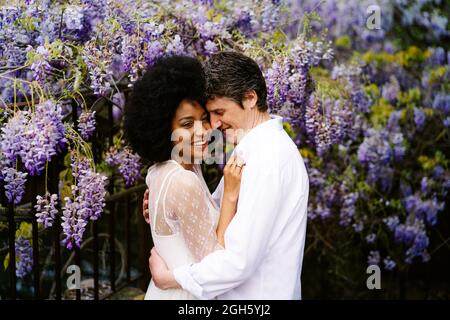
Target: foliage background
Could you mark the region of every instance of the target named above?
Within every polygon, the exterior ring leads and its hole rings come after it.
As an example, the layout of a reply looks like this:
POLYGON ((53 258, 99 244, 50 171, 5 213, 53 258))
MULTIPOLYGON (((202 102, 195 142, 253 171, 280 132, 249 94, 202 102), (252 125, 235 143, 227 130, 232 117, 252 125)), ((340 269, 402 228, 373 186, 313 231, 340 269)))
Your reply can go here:
MULTIPOLYGON (((101 213, 90 215, 69 206, 64 197, 73 194, 75 202, 92 207, 92 197, 103 198, 108 187, 98 180, 87 185, 93 190, 89 196, 71 192, 80 159, 89 163, 91 176, 99 173, 120 182, 111 192, 122 190, 142 180, 146 169, 126 146, 121 128, 121 117, 127 93, 146 67, 165 54, 190 54, 202 60, 219 50, 238 50, 254 58, 265 74, 271 112, 284 116, 286 129, 296 143, 307 164, 310 180, 309 223, 302 280, 304 299, 323 298, 431 298, 448 299, 450 295, 450 241, 448 195, 450 173, 448 168, 450 111, 449 78, 450 66, 448 14, 450 10, 450 2, 441 0, 407 1, 306 0, 302 1, 129 1, 125 0, 37 1, 2 2, 0 17, 0 101, 1 111, 0 180, 4 188, 14 194, 19 206, 37 200, 23 187, 32 179, 34 167, 25 161, 31 155, 38 155, 41 149, 51 153, 40 160, 42 166, 62 158, 57 202, 66 210, 66 217, 76 217, 87 223, 101 213), (63 135, 55 138, 52 130, 46 137, 50 142, 37 139, 35 144, 22 147, 34 117, 45 101, 51 101, 50 110, 61 117, 63 135), (382 269, 382 290, 369 291, 366 287, 366 267, 377 263, 382 269), (367 25, 370 4, 380 13, 380 28, 371 30, 367 25), (15 121, 21 110, 30 112, 25 122, 15 121), (113 125, 108 121, 108 103, 112 103, 113 125), (72 122, 73 104, 81 122, 72 122), (13 136, 22 137, 12 147, 7 143, 13 136), (110 130, 114 131, 114 141, 107 140, 110 130), (68 147, 77 151, 72 157, 68 147), (73 132, 86 133, 82 138, 73 132)), ((29 225, 18 227, 17 242, 20 259, 15 261, 25 288, 31 279, 29 272, 32 265, 29 225)), ((81 224, 67 218, 65 234, 69 244, 86 238, 74 236, 81 224)), ((205 174, 212 189, 221 175, 219 167, 205 167, 205 174)), ((0 223, 1 245, 6 246, 6 226, 0 223)), ((43 169, 38 176, 48 182, 47 171, 43 169)), ((9 260, 5 255, 4 264, 7 271, 9 260)))

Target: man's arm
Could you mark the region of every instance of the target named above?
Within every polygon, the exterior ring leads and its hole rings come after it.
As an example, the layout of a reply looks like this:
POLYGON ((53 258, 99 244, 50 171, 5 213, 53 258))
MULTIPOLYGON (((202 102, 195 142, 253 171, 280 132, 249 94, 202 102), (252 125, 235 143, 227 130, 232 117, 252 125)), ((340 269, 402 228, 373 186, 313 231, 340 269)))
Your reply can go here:
POLYGON ((149 189, 146 189, 145 194, 144 192, 143 203, 143 214, 145 221, 149 224, 150 224, 149 213, 148 205, 149 193, 149 189))
POLYGON ((209 299, 228 291, 244 282, 258 266, 265 255, 272 228, 276 219, 282 192, 280 172, 259 172, 248 166, 242 177, 241 193, 236 216, 230 224, 225 234, 226 250, 218 250, 205 257, 200 263, 179 267, 172 272, 165 272, 160 275, 156 275, 157 280, 161 281, 155 285, 168 288, 175 283, 179 284, 185 289, 201 299, 209 299))
POLYGON ((151 250, 149 261, 149 268, 154 282, 157 287, 161 289, 178 288, 182 288, 176 281, 173 275, 172 271, 170 271, 164 261, 159 255, 154 246, 151 250))

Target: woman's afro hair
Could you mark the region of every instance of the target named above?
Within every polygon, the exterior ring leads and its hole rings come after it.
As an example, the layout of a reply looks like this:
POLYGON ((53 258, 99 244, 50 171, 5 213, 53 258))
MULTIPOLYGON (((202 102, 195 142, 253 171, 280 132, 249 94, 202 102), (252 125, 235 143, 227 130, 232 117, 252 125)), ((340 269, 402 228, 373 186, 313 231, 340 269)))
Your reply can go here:
POLYGON ((195 58, 184 56, 171 56, 161 58, 148 68, 140 79, 134 84, 132 92, 126 104, 124 115, 124 123, 125 137, 133 149, 144 159, 151 162, 162 162, 170 159, 173 145, 171 138, 171 124, 176 111, 180 104, 184 99, 195 101, 204 107, 205 103, 205 77, 201 63, 195 58))

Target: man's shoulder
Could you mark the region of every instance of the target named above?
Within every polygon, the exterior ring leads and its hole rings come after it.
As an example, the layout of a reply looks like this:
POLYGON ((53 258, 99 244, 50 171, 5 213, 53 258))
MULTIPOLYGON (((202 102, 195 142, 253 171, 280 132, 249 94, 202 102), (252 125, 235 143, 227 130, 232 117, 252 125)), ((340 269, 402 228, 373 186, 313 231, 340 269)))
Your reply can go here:
POLYGON ((250 152, 254 161, 263 162, 271 166, 282 166, 286 161, 291 160, 295 157, 301 157, 295 144, 284 130, 274 133, 273 131, 259 136, 257 140, 256 138, 249 147, 250 152))

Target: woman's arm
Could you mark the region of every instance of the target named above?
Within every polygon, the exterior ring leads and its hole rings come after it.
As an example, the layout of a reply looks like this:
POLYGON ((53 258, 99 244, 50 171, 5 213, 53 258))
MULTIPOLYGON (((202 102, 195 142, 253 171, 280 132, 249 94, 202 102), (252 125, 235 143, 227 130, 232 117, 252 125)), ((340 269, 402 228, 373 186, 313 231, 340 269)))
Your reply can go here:
POLYGON ((233 156, 224 169, 224 176, 225 184, 224 189, 223 204, 217 228, 211 217, 210 208, 207 197, 199 179, 193 172, 186 170, 181 170, 173 175, 168 184, 167 191, 163 200, 165 210, 164 214, 167 221, 176 219, 188 247, 195 259, 199 261, 208 254, 218 249, 223 249, 224 245, 224 235, 225 231, 236 212, 236 205, 239 194, 240 183, 240 179, 242 168, 241 162, 233 156))
POLYGON ((220 245, 224 248, 225 246, 224 239, 224 235, 227 228, 234 216, 236 212, 237 205, 237 201, 233 201, 228 199, 223 198, 222 204, 220 212, 220 216, 216 232, 217 234, 217 240, 220 245))
POLYGON ((219 244, 223 247, 225 247, 224 240, 224 235, 227 228, 236 213, 240 187, 241 177, 244 164, 242 160, 235 156, 232 156, 224 168, 224 193, 222 199, 222 203, 220 209, 220 216, 216 232, 217 232, 217 240, 219 244))

